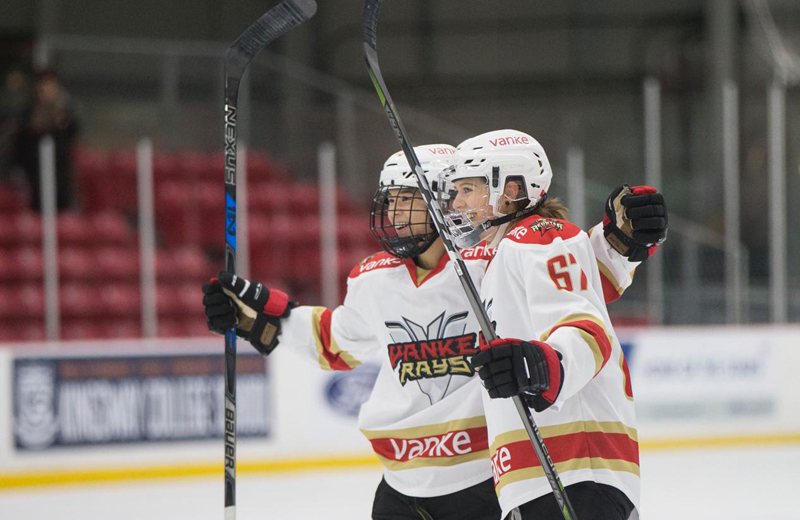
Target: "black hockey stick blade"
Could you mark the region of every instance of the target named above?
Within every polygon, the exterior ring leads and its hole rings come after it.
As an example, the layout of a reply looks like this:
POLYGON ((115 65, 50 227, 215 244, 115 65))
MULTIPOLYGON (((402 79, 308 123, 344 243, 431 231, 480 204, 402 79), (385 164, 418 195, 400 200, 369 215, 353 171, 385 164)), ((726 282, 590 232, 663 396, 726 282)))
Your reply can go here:
POLYGON ((231 46, 225 54, 226 77, 241 78, 249 62, 265 47, 272 41, 280 37, 309 19, 316 13, 317 7, 315 0, 285 0, 268 11, 252 24, 231 46))

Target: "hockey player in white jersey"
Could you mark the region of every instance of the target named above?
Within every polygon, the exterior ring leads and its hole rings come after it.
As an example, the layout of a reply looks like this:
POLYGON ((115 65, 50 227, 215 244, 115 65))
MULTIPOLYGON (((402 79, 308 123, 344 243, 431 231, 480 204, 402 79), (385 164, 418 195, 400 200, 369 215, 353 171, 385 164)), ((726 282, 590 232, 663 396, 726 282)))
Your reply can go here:
MULTIPOLYGON (((479 384, 468 361, 477 351, 477 324, 443 247, 429 220, 427 209, 416 187, 416 181, 402 152, 386 160, 372 207, 371 230, 386 251, 367 258, 350 272, 345 303, 335 309, 307 306, 293 308, 287 295, 226 273, 204 287, 206 312, 211 330, 221 332, 238 321, 237 333, 266 355, 279 344, 307 355, 326 370, 350 370, 376 353, 382 353, 382 365, 374 390, 359 414, 359 426, 386 469, 374 502, 373 518, 500 519, 489 460, 489 447, 479 384)), ((632 264, 602 241, 611 275, 609 298, 616 299, 629 283, 632 264)), ((430 181, 436 179, 438 172, 450 164, 455 149, 448 145, 428 145, 415 148, 430 181)), ((468 270, 478 285, 494 250, 483 244, 463 251, 468 270)))
MULTIPOLYGON (((509 397, 520 394, 531 409, 578 518, 626 520, 639 502, 638 448, 631 384, 623 353, 608 316, 603 295, 604 284, 597 257, 608 251, 597 247, 601 233, 596 229, 592 237, 564 219, 565 208, 547 198, 552 172, 545 152, 533 137, 515 130, 499 130, 468 139, 458 147, 454 166, 439 177, 439 198, 446 221, 457 242, 466 248, 504 224, 507 228, 496 238, 497 250, 481 283, 481 296, 500 339, 486 345, 471 360, 487 390, 483 395, 494 483, 505 519, 558 519, 563 518, 516 409, 509 397)), ((610 199, 604 231, 616 246, 630 245, 629 255, 643 260, 665 236, 667 222, 662 198, 651 188, 617 189, 610 199), (633 227, 625 216, 627 212, 637 216, 633 227)))

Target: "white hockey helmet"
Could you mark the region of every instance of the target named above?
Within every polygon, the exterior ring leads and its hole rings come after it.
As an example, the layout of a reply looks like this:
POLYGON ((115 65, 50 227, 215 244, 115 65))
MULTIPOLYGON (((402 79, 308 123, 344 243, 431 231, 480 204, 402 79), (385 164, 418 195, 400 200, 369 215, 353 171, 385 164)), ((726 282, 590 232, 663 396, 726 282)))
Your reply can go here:
MULTIPOLYGON (((414 147, 414 151, 418 158, 429 184, 437 180, 439 173, 453 164, 453 159, 457 149, 449 144, 431 144, 414 147)), ((417 180, 407 160, 403 151, 399 151, 389 157, 385 162, 380 175, 379 187, 417 187, 417 180)))
MULTIPOLYGON (((428 209, 417 187, 417 180, 402 150, 389 157, 385 162, 380 175, 379 187, 373 198, 371 212, 370 229, 385 251, 399 258, 412 258, 424 252, 439 237, 428 213, 428 209), (397 203, 397 195, 401 189, 406 189, 405 201, 402 205, 397 203)), ((436 194, 439 172, 452 166, 452 162, 455 152, 455 147, 445 144, 431 144, 414 147, 415 152, 432 191, 436 194)))
POLYGON ((542 145, 530 135, 516 130, 506 129, 485 133, 462 142, 457 148, 453 167, 439 175, 438 189, 438 199, 447 224, 452 233, 458 247, 470 247, 480 240, 480 235, 490 227, 530 213, 546 197, 552 178, 551 166, 542 145), (457 210, 453 206, 457 192, 455 181, 481 177, 488 187, 487 199, 483 203, 491 210, 478 212, 476 208, 464 208, 457 210), (519 187, 518 194, 513 200, 503 196, 508 183, 514 183, 519 187), (511 214, 503 207, 510 202, 519 202, 528 201, 522 208, 517 205, 511 214))

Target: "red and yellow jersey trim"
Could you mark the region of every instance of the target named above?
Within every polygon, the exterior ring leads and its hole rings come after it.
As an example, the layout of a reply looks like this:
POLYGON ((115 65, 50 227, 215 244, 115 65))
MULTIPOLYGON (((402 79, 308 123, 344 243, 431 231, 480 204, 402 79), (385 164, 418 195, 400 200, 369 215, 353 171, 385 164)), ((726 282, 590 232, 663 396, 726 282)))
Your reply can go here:
MULTIPOLYGON (((579 421, 571 423, 540 428, 540 432, 545 441, 550 455, 559 473, 583 469, 621 471, 639 475, 639 460, 638 437, 636 430, 619 422, 579 421)), ((498 495, 504 486, 519 481, 544 477, 544 472, 534 451, 526 431, 521 429, 499 435, 491 446, 492 466, 496 491, 498 495)))
POLYGON ((547 332, 541 335, 540 341, 545 342, 558 329, 564 327, 572 327, 577 329, 581 337, 591 349, 595 362, 595 368, 594 375, 596 376, 609 360, 612 348, 612 342, 611 338, 606 331, 604 324, 596 317, 590 314, 574 314, 564 318, 557 323, 547 332))
POLYGON ((315 345, 318 356, 318 361, 321 368, 325 370, 350 370, 361 364, 356 358, 340 348, 337 344, 331 333, 331 327, 332 311, 324 307, 314 307, 312 311, 312 331, 315 341, 315 345))
POLYGON ((634 400, 632 387, 632 383, 629 369, 624 354, 624 352, 620 351, 620 359, 619 363, 623 376, 623 388, 626 398, 630 401, 634 400))
POLYGON ((413 282, 417 288, 444 270, 450 259, 446 252, 440 258, 434 268, 429 270, 418 267, 412 259, 408 258, 402 260, 406 267, 413 282))
POLYGON ((610 303, 618 300, 623 293, 625 289, 621 287, 619 283, 611 271, 598 258, 597 263, 600 274, 601 283, 604 295, 605 303, 610 303))
POLYGON ((393 430, 361 430, 372 445, 374 452, 385 467, 392 471, 398 471, 423 467, 436 467, 451 466, 476 460, 489 459, 488 435, 485 416, 472 417, 439 424, 393 430))
POLYGON ((350 280, 356 278, 364 273, 380 269, 396 267, 403 265, 403 260, 385 252, 380 252, 367 257, 363 260, 350 271, 349 276, 350 280))

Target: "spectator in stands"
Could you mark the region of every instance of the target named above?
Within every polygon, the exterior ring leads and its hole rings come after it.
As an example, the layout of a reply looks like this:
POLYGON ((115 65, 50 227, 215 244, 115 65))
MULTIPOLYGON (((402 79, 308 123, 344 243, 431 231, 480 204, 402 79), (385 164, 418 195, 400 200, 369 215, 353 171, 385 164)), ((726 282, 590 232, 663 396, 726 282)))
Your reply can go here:
POLYGON ((0 180, 5 180, 10 177, 11 171, 17 160, 17 138, 22 119, 28 107, 29 101, 28 81, 24 72, 18 68, 13 68, 6 75, 0 95, 0 180))
POLYGON ((31 206, 36 211, 40 211, 40 185, 39 144, 44 135, 51 135, 55 143, 57 199, 58 210, 69 209, 73 204, 73 183, 72 174, 73 151, 78 125, 73 104, 69 95, 63 88, 55 71, 51 69, 45 69, 36 74, 33 104, 23 120, 19 141, 20 163, 25 171, 29 183, 31 206))

